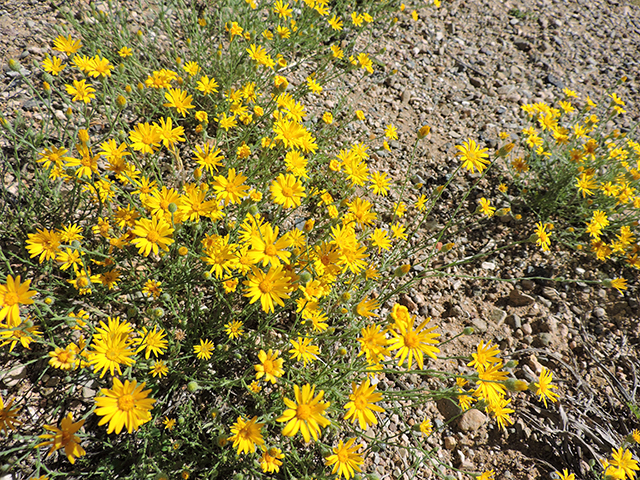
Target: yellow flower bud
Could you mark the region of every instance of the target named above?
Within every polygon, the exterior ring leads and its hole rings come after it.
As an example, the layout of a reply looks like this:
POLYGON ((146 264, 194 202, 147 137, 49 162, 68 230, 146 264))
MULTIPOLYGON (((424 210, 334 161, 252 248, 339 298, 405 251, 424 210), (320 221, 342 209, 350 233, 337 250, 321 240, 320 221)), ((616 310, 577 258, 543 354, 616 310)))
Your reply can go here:
POLYGON ((85 145, 89 142, 89 134, 87 130, 85 129, 80 129, 78 133, 78 137, 81 142, 85 145))
POLYGON ((429 135, 431 127, 426 125, 424 126, 422 126, 418 131, 418 138, 421 139, 425 138, 428 134, 429 135))
POLYGON ((116 103, 119 109, 121 109, 121 110, 125 108, 127 104, 127 101, 125 97, 121 95, 118 95, 116 99, 116 103))

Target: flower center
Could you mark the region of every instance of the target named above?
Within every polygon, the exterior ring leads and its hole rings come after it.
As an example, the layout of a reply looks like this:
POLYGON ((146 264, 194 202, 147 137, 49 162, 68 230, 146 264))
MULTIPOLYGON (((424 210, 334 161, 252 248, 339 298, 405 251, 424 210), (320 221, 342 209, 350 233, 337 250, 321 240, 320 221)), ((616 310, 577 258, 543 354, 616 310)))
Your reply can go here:
POLYGON ((58 359, 60 363, 66 363, 69 361, 70 355, 66 350, 64 350, 58 355, 58 359))
POLYGON ((283 186, 285 187, 282 187, 282 195, 286 197, 292 197, 293 195, 293 189, 287 186, 283 186))
POLYGON ((347 449, 343 448, 338 451, 337 454, 339 460, 339 464, 344 464, 348 463, 349 459, 349 453, 347 449))
POLYGON ((265 360, 263 364, 263 366, 265 373, 270 373, 274 370, 273 366, 273 362, 270 360, 265 360))
POLYGON ((297 406, 296 413, 297 419, 305 421, 309 419, 311 415, 311 410, 310 406, 305 404, 302 404, 297 406))
POLYGON ((13 292, 9 292, 5 294, 4 299, 4 304, 9 307, 14 305, 18 303, 19 302, 19 298, 17 294, 13 292))
POLYGON ((275 246, 273 245, 267 245, 265 249, 265 254, 269 256, 273 256, 276 255, 277 250, 275 246))
POLYGON ((125 411, 126 412, 132 410, 135 406, 135 401, 134 397, 130 394, 126 394, 118 398, 118 406, 121 411, 125 411))
POLYGON ((112 350, 108 350, 105 354, 106 358, 111 361, 117 361, 118 359, 118 353, 112 350))
POLYGON ((158 233, 154 230, 153 230, 149 232, 148 233, 146 237, 149 242, 156 243, 160 237, 158 233))
POLYGON ((419 341, 418 335, 413 331, 407 331, 407 332, 404 336, 404 341, 405 345, 409 348, 417 348, 420 342, 419 341))
POLYGON ((367 401, 363 396, 359 396, 354 400, 354 404, 357 410, 363 410, 367 407, 367 401))
POLYGON ((262 280, 264 281, 260 282, 259 287, 260 291, 264 294, 269 293, 273 290, 273 284, 271 281, 267 280, 262 280))

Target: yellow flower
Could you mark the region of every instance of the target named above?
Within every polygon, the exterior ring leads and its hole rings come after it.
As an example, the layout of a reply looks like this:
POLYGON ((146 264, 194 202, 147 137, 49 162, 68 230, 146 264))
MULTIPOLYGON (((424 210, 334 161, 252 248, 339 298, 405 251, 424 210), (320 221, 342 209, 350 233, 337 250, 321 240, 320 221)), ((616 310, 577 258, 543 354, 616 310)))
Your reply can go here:
POLYGON ((167 375, 168 373, 168 368, 164 361, 160 360, 156 360, 150 367, 150 369, 151 373, 154 378, 157 376, 162 377, 167 375))
POLYGON ((95 98, 94 92, 96 91, 92 86, 86 84, 86 80, 83 79, 79 81, 73 79, 73 85, 66 84, 65 87, 68 94, 73 95, 72 101, 81 101, 87 104, 90 103, 91 99, 95 98))
POLYGON ((391 242, 388 235, 388 231, 376 228, 372 234, 370 238, 373 246, 377 247, 379 253, 383 250, 389 250, 391 246, 391 242))
POLYGON ((493 216, 495 211, 495 207, 490 206, 490 201, 483 197, 479 200, 480 204, 479 207, 478 207, 480 211, 486 215, 487 217, 491 217, 493 216))
POLYGON ((282 270, 282 265, 273 267, 266 273, 255 267, 251 266, 252 274, 249 275, 247 280, 243 282, 246 287, 244 296, 250 298, 250 303, 252 304, 260 300, 263 311, 267 313, 274 312, 274 302, 281 306, 284 306, 283 299, 290 298, 288 293, 290 289, 288 276, 282 270))
POLYGON ((250 57, 258 63, 269 68, 274 68, 275 64, 274 60, 270 57, 266 50, 262 46, 251 44, 250 48, 246 49, 246 50, 250 57))
POLYGON ((369 187, 376 195, 386 196, 389 191, 390 180, 386 173, 372 172, 370 175, 369 181, 372 183, 369 187))
POLYGON ((385 331, 379 326, 373 324, 367 327, 366 327, 361 330, 361 337, 356 340, 360 343, 360 351, 358 356, 365 354, 367 361, 370 365, 378 365, 383 358, 388 355, 387 348, 389 341, 385 336, 385 331))
POLYGON ((261 429, 264 425, 264 423, 257 423, 257 418, 255 415, 251 420, 247 421, 240 417, 238 417, 237 421, 231 428, 232 436, 228 437, 227 441, 233 441, 233 447, 237 447, 237 456, 241 453, 253 453, 256 449, 256 445, 260 446, 264 445, 264 440, 262 436, 261 429))
POLYGON ((130 434, 145 423, 151 420, 150 412, 156 400, 148 397, 151 390, 144 390, 145 383, 138 385, 136 380, 131 381, 125 380, 124 384, 114 376, 112 389, 101 389, 100 396, 95 397, 96 408, 95 413, 102 418, 97 425, 109 424, 107 433, 120 433, 125 426, 130 434))
POLYGON ((223 165, 223 154, 220 149, 216 149, 208 143, 207 143, 202 146, 197 145, 195 151, 193 151, 194 155, 194 161, 195 159, 201 168, 206 168, 212 174, 214 170, 218 172, 218 167, 223 165))
POLYGON ((186 71, 184 72, 186 72, 192 77, 196 75, 200 72, 201 69, 197 62, 191 61, 186 63, 181 67, 186 71))
POLYGON ((282 0, 277 0, 274 5, 273 9, 274 13, 278 14, 279 18, 287 19, 287 18, 292 16, 293 10, 290 8, 288 3, 285 4, 282 0))
POLYGON ((543 251, 549 251, 550 241, 549 235, 546 230, 547 225, 540 222, 536 224, 536 228, 535 235, 537 237, 536 244, 540 246, 543 251))
POLYGON ((147 280, 142 290, 142 292, 148 296, 148 297, 159 298, 160 294, 161 294, 162 290, 161 286, 162 282, 154 280, 147 280))
POLYGON ((162 423, 164 424, 165 429, 170 431, 175 427, 176 421, 175 419, 172 419, 168 417, 165 417, 162 423))
POLYGON ((375 392, 376 385, 371 385, 368 377, 358 386, 352 382, 352 392, 349 396, 350 401, 343 407, 348 410, 344 417, 346 421, 351 417, 351 423, 355 423, 358 419, 361 430, 366 430, 369 425, 374 425, 378 423, 377 419, 373 412, 384 412, 384 408, 373 404, 383 399, 379 392, 375 392))
POLYGON ((20 305, 29 305, 34 303, 31 298, 38 292, 30 290, 31 279, 21 284, 21 279, 20 275, 15 277, 8 275, 6 279, 6 284, 0 286, 0 322, 6 321, 6 325, 10 328, 17 327, 21 322, 19 309, 20 305))
POLYGON ((56 77, 65 67, 59 58, 54 56, 55 57, 48 57, 44 60, 42 64, 43 68, 46 72, 50 73, 56 77))
POLYGON ((39 438, 48 440, 37 445, 36 448, 43 446, 52 446, 47 456, 51 455, 57 450, 64 447, 68 459, 71 464, 74 464, 77 457, 85 456, 86 452, 79 444, 80 438, 74 434, 84 425, 84 419, 74 423, 72 415, 73 414, 70 413, 62 420, 59 428, 53 425, 45 425, 44 428, 54 433, 40 435, 39 438))
POLYGON ((279 231, 278 227, 273 228, 269 223, 260 228, 259 232, 251 237, 251 250, 247 253, 247 257, 250 262, 254 264, 262 262, 263 267, 267 265, 278 266, 283 263, 289 263, 290 252, 285 249, 292 245, 289 236, 285 235, 277 239, 279 231))
POLYGON ((361 445, 352 446, 356 439, 352 438, 345 443, 341 439, 338 446, 333 448, 333 454, 326 457, 326 464, 329 466, 333 465, 332 474, 338 474, 338 477, 344 476, 345 480, 355 476, 355 472, 361 472, 360 466, 363 462, 362 454, 360 455, 355 452, 363 446, 361 445))
POLYGON ((26 349, 30 349, 30 343, 37 339, 35 337, 42 335, 37 326, 28 326, 31 322, 27 316, 27 319, 22 320, 20 324, 12 328, 0 329, 0 341, 1 339, 0 347, 10 344, 9 352, 12 352, 18 342, 26 349))
POLYGON ((94 77, 102 77, 111 76, 111 72, 114 67, 107 58, 102 58, 97 55, 90 59, 86 66, 86 72, 89 76, 94 77))
POLYGON ((89 364, 94 366, 94 371, 102 370, 100 377, 102 378, 108 369, 113 377, 115 370, 121 375, 120 365, 130 366, 134 364, 135 360, 131 358, 135 353, 131 346, 133 342, 130 337, 131 329, 131 325, 127 322, 120 322, 119 317, 108 317, 108 324, 100 322, 101 327, 97 328, 97 332, 94 336, 92 344, 93 350, 89 351, 89 364))
POLYGON ((276 180, 274 180, 270 188, 272 196, 274 202, 281 205, 285 208, 290 208, 300 206, 302 198, 306 196, 304 192, 305 188, 301 183, 294 175, 288 174, 286 175, 280 174, 276 180))
POLYGON ((163 350, 167 348, 168 342, 166 339, 166 334, 163 329, 157 330, 158 326, 154 326, 153 330, 149 331, 146 327, 142 327, 142 331, 140 333, 140 338, 134 340, 134 344, 140 345, 139 346, 134 353, 138 353, 145 349, 145 357, 147 360, 152 352, 156 358, 157 356, 164 354, 163 350))
POLYGON ((432 423, 430 419, 424 418, 422 422, 419 424, 419 428, 421 433, 426 436, 430 436, 431 435, 433 431, 433 427, 432 423))
POLYGON ((50 360, 49 358, 49 363, 52 367, 57 368, 63 370, 70 370, 76 368, 76 354, 74 350, 68 348, 64 349, 56 347, 54 351, 49 352, 50 360))
POLYGON ((592 195, 594 194, 592 190, 595 190, 599 188, 599 185, 597 181, 593 179, 593 175, 589 175, 586 173, 582 173, 578 179, 575 185, 584 198, 588 195, 592 195))
POLYGON ((123 58, 124 58, 128 57, 132 55, 132 50, 129 48, 125 46, 126 47, 122 47, 118 52, 118 55, 123 58))
POLYGON ((484 400, 490 404, 496 403, 505 395, 505 386, 501 382, 507 378, 507 373, 500 370, 503 366, 502 362, 492 365, 485 370, 478 373, 479 378, 477 387, 473 395, 484 400))
POLYGON ((494 470, 486 470, 488 471, 484 471, 480 476, 475 479, 477 480, 494 480, 495 476, 495 474, 494 470))
POLYGON ((533 388, 535 388, 535 394, 540 396, 540 400, 542 400, 546 409, 547 405, 547 397, 551 402, 556 402, 558 395, 551 390, 559 388, 555 385, 551 384, 553 378, 552 373, 547 368, 543 368, 540 374, 539 381, 533 384, 533 388))
POLYGON ((181 126, 173 127, 171 118, 167 116, 166 121, 164 118, 160 118, 160 124, 153 123, 153 126, 156 127, 156 133, 166 148, 173 149, 176 142, 184 142, 185 138, 181 136, 184 135, 184 128, 181 126))
POLYGON ((315 345, 311 345, 312 338, 305 337, 307 338, 298 337, 296 342, 295 340, 290 340, 290 342, 294 347, 288 352, 292 354, 290 358, 294 358, 297 360, 302 360, 305 367, 306 367, 307 363, 312 361, 318 358, 319 351, 319 347, 315 345))
POLYGON ((214 78, 209 79, 209 76, 203 75, 199 80, 197 84, 196 89, 202 92, 205 96, 209 94, 217 93, 218 84, 214 78))
POLYGON ((388 139, 393 140, 398 140, 397 127, 392 124, 390 124, 386 127, 385 131, 385 135, 388 139))
POLYGON ((312 436, 317 442, 321 428, 329 425, 330 421, 323 416, 324 411, 330 406, 330 402, 321 402, 325 391, 320 391, 317 396, 314 396, 316 387, 306 383, 301 389, 298 385, 294 385, 295 402, 285 397, 284 402, 288 409, 276 420, 279 422, 289 422, 283 427, 282 434, 286 436, 294 436, 300 431, 306 443, 309 442, 312 436))
POLYGON ((486 148, 480 149, 474 140, 469 140, 465 142, 464 141, 462 146, 458 145, 455 147, 460 151, 456 154, 464 161, 462 167, 472 172, 473 173, 476 168, 480 174, 484 170, 489 162, 487 159, 489 155, 485 153, 488 149, 486 148))
POLYGON ((3 431, 5 435, 11 430, 15 430, 17 425, 22 423, 16 418, 18 414, 19 408, 13 407, 14 399, 11 399, 6 405, 0 394, 0 431, 3 431))
MULTIPOLYGON (((615 288, 621 293, 628 288, 626 279, 622 278, 616 278, 609 283, 611 283, 611 287, 615 288)), ((0 320, 2 317, 2 315, 0 311, 0 320)))
POLYGON ((136 124, 133 130, 129 132, 129 138, 132 142, 131 146, 134 150, 151 154, 159 147, 162 140, 160 133, 155 125, 151 125, 147 122, 142 124, 136 124))
POLYGON ((556 475, 558 476, 558 480, 575 480, 575 474, 571 473, 566 469, 565 470, 564 468, 562 472, 555 471, 556 475))
POLYGON ((60 35, 54 41, 54 46, 53 50, 56 50, 65 53, 69 55, 76 53, 82 46, 81 41, 72 39, 70 35, 66 38, 60 35))
POLYGON ((605 470, 605 476, 610 475, 623 479, 627 478, 631 480, 635 479, 635 471, 639 471, 638 462, 632 458, 632 454, 630 450, 624 449, 621 446, 618 450, 614 449, 612 451, 612 459, 609 461, 610 467, 605 470))
POLYGON ((248 178, 241 174, 236 174, 235 168, 230 168, 226 177, 221 175, 214 178, 213 189, 217 196, 218 200, 222 200, 226 203, 240 203, 243 197, 247 195, 250 187, 243 183, 248 178))
POLYGON ((491 344, 491 340, 485 345, 483 340, 481 340, 477 348, 477 353, 472 353, 472 361, 466 365, 476 368, 479 371, 484 371, 492 364, 500 363, 502 361, 497 356, 500 352, 497 346, 491 344))
POLYGON ((504 430, 507 425, 512 425, 513 421, 509 414, 514 413, 514 409, 508 408, 508 404, 512 401, 501 397, 489 404, 487 408, 488 412, 492 414, 497 422, 498 426, 504 430))
POLYGON ((225 331, 230 339, 234 339, 242 337, 244 333, 243 327, 244 325, 242 321, 234 320, 225 325, 225 331))
POLYGON ((132 233, 138 237, 130 242, 138 247, 140 255, 148 256, 152 252, 157 255, 160 249, 168 251, 168 246, 175 242, 170 236, 175 230, 165 221, 163 217, 155 216, 151 219, 142 218, 136 222, 136 226, 132 229, 132 233))
POLYGON ((264 375, 265 381, 269 381, 275 385, 277 378, 284 376, 284 370, 282 369, 284 360, 282 358, 278 358, 279 351, 274 352, 271 348, 267 352, 260 350, 258 357, 261 363, 253 366, 256 371, 256 379, 261 379, 264 375))
POLYGON ((262 469, 264 473, 275 473, 279 472, 279 468, 282 464, 282 459, 284 458, 284 454, 282 452, 280 448, 271 447, 273 448, 265 449, 259 461, 262 469))
POLYGON ((435 339, 441 335, 436 333, 431 333, 436 327, 425 329, 426 325, 430 320, 430 316, 414 329, 415 316, 407 322, 395 323, 396 329, 390 330, 393 338, 388 349, 392 351, 398 350, 395 358, 400 358, 398 365, 402 365, 408 356, 408 369, 411 369, 413 357, 415 357, 420 369, 424 366, 423 353, 435 359, 440 350, 432 344, 438 343, 435 339))
POLYGON ((197 355, 197 359, 205 359, 207 360, 211 358, 213 350, 215 349, 215 345, 209 340, 204 340, 200 339, 200 345, 196 345, 193 347, 194 351, 197 355))
POLYGON ((328 22, 332 29, 335 30, 339 31, 343 29, 343 23, 341 19, 340 19, 335 15, 334 14, 332 18, 328 20, 328 22))
POLYGON ((175 89, 169 86, 166 93, 165 91, 165 97, 167 101, 163 106, 175 108, 184 118, 188 110, 196 107, 192 103, 192 96, 187 94, 187 92, 180 89, 175 89))

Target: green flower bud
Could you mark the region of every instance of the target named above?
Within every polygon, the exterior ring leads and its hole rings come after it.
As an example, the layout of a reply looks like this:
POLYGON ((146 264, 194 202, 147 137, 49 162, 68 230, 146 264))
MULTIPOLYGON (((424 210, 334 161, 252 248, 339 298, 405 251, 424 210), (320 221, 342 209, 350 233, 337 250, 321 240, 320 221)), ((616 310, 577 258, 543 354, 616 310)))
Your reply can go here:
POLYGON ((21 66, 19 62, 18 61, 14 59, 10 59, 8 63, 9 67, 12 71, 18 72, 21 70, 21 66))
POLYGON ((519 380, 515 378, 508 378, 508 379, 504 381, 504 385, 509 391, 514 392, 523 391, 527 390, 528 386, 526 382, 519 380))
POLYGON ((249 213, 254 216, 258 214, 259 212, 259 210, 257 206, 255 205, 251 205, 248 210, 249 213))
POLYGON ((504 367, 505 368, 514 368, 520 363, 516 360, 510 360, 508 361, 507 361, 504 367))
POLYGON ((306 284, 308 282, 312 279, 312 277, 310 273, 305 271, 300 274, 300 281, 302 284, 306 284))
POLYGON ((472 327, 465 327, 463 331, 464 336, 465 335, 469 335, 473 334, 474 330, 474 328, 472 327))
POLYGON ((170 213, 175 214, 177 210, 177 206, 175 203, 171 202, 168 206, 168 209, 170 213))
POLYGON ((197 382, 195 381, 191 381, 187 384, 187 388, 189 392, 194 393, 199 389, 199 386, 197 382))

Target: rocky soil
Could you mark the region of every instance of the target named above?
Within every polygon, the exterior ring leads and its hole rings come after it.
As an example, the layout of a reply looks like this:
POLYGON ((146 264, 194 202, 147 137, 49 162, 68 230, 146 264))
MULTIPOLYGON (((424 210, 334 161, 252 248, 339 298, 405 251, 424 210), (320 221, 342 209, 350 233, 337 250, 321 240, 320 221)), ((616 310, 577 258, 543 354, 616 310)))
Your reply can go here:
MULTIPOLYGON (((552 370, 559 385, 561 401, 546 409, 523 393, 514 395, 515 425, 502 431, 480 411, 472 410, 446 428, 443 423, 458 412, 449 404, 408 405, 406 411, 391 417, 384 427, 394 431, 407 422, 412 425, 430 417, 440 432, 427 440, 428 446, 440 448, 436 456, 444 463, 468 471, 495 470, 497 478, 516 479, 550 478, 551 472, 567 468, 581 478, 589 478, 588 461, 607 456, 640 422, 624 403, 640 403, 638 385, 640 330, 640 304, 637 275, 624 295, 592 285, 589 281, 619 276, 618 266, 594 262, 577 254, 555 250, 543 255, 535 245, 502 252, 467 267, 460 267, 448 278, 425 278, 401 300, 413 312, 432 317, 447 340, 468 326, 500 346, 504 357, 520 361, 514 372, 520 379, 534 380, 544 365, 552 370), (562 283, 536 279, 561 275, 578 281, 562 283)), ((612 90, 627 101, 627 114, 620 118, 619 129, 631 129, 640 118, 636 104, 640 82, 640 6, 635 2, 611 0, 467 1, 453 0, 436 9, 420 3, 418 21, 411 20, 410 8, 399 14, 395 28, 374 30, 371 39, 375 56, 387 69, 378 68, 368 82, 355 87, 353 105, 366 105, 367 120, 364 132, 377 137, 391 121, 400 128, 401 142, 392 142, 392 151, 377 150, 371 157, 378 168, 399 179, 409 174, 427 193, 454 170, 454 146, 470 137, 493 149, 498 144, 498 132, 517 133, 525 125, 520 106, 524 103, 557 100, 565 87, 596 100, 612 90), (416 162, 409 172, 409 152, 416 130, 426 123, 433 128, 428 140, 420 145, 416 162)), ((50 49, 55 27, 63 22, 57 12, 60 2, 14 0, 0 5, 0 54, 4 70, 0 73, 0 111, 6 116, 33 108, 22 84, 6 65, 9 58, 18 58, 28 71, 32 60, 41 60, 50 49)), ((532 232, 530 218, 519 224, 513 219, 487 221, 474 231, 459 230, 450 240, 461 246, 446 259, 450 261, 481 251, 491 241, 499 243, 528 236, 532 232)), ((381 479, 428 478, 419 464, 412 464, 400 448, 374 454, 366 471, 378 473, 381 479)), ((469 355, 481 337, 472 334, 445 345, 443 353, 450 356, 469 355)), ((504 170, 497 169, 482 185, 482 196, 494 199, 499 181, 509 181, 504 170)), ((432 221, 445 222, 452 205, 444 202, 432 221)), ((407 387, 388 377, 381 382, 394 389, 407 387)), ((424 441, 418 436, 401 440, 406 443, 424 441)), ((460 372, 466 371, 463 361, 454 361, 460 372)), ((13 380, 5 376, 3 389, 13 380)))

